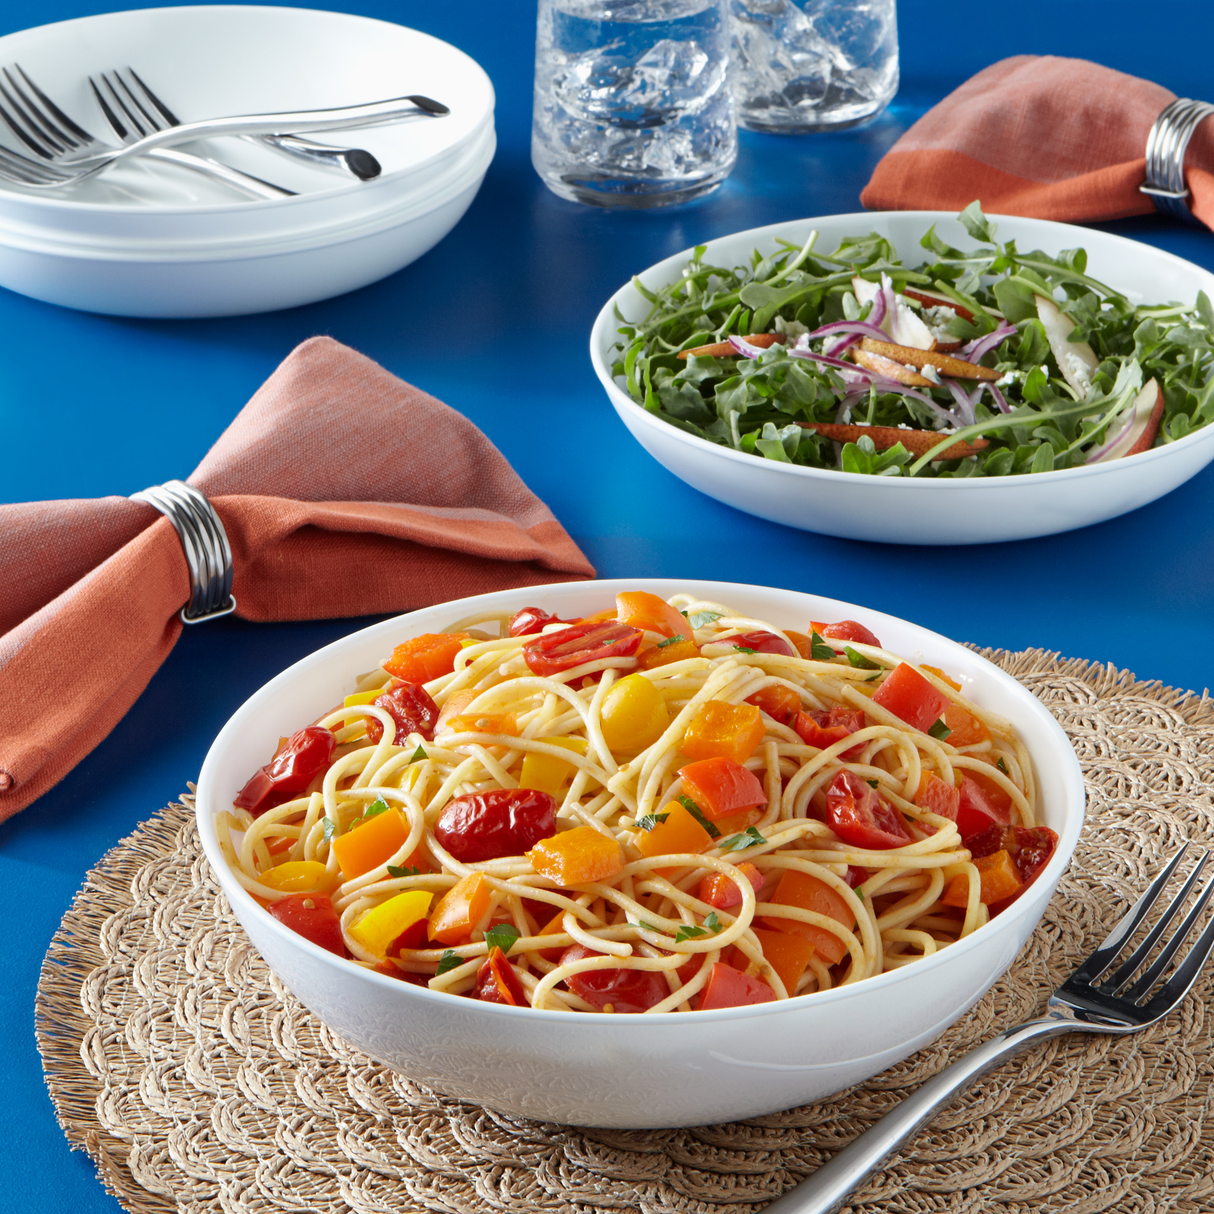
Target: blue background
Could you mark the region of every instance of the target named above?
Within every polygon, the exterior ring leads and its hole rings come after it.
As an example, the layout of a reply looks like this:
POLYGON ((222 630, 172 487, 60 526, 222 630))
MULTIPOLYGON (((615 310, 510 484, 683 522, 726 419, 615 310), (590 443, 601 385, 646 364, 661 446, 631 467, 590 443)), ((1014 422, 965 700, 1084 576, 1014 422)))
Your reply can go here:
MULTIPOLYGON (((952 7, 907 0, 900 5, 903 87, 888 113, 865 129, 788 139, 742 132, 738 168, 716 195, 678 209, 615 215, 558 200, 539 183, 528 161, 535 9, 519 0, 381 1, 328 6, 411 25, 455 43, 485 66, 497 88, 499 151, 476 202, 452 235, 418 262, 378 284, 336 300, 275 314, 214 321, 142 321, 81 314, 0 291, 0 502, 123 494, 189 473, 254 390, 300 340, 329 333, 475 420, 562 521, 604 576, 688 576, 783 585, 857 601, 983 646, 1046 648, 1131 669, 1141 677, 1199 691, 1214 683, 1211 607, 1214 602, 1214 468, 1135 514, 1069 535, 983 548, 899 548, 820 537, 751 518, 692 491, 647 457, 618 422, 588 367, 588 329, 603 300, 636 270, 683 248, 730 231, 802 216, 858 210, 858 194, 881 155, 911 122, 968 76, 1007 54, 1048 53, 1089 58, 1157 81, 1182 95, 1214 100, 1207 59, 1214 18, 1206 0, 1150 8, 1124 0, 1074 7, 1047 0, 952 7)), ((366 620, 256 626, 228 618, 187 632, 140 700, 108 739, 56 788, 0 829, 0 881, 7 894, 8 923, 0 938, 1 1211, 116 1212, 84 1155, 69 1153, 46 1094, 33 1033, 34 990, 44 949, 89 867, 142 820, 183 791, 224 719, 258 685, 293 661, 366 620)), ((1146 218, 1106 226, 1214 269, 1214 235, 1146 218)), ((7 0, 0 9, 0 33, 110 8, 68 0, 7 0)))

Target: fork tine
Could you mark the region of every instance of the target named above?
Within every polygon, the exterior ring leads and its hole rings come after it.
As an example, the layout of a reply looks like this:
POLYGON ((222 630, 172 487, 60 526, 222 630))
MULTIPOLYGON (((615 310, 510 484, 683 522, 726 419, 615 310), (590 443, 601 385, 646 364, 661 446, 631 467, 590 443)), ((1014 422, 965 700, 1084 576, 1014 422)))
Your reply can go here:
POLYGON ((110 98, 124 113, 130 125, 138 136, 142 136, 159 129, 154 123, 145 128, 145 124, 140 122, 138 115, 134 113, 114 84, 109 73, 102 72, 101 79, 103 84, 108 91, 110 98))
POLYGON ((1185 841, 1162 872, 1156 877, 1130 909, 1118 922, 1105 940, 1080 966, 1071 977, 1073 983, 1092 983, 1104 973, 1112 963, 1126 940, 1131 937, 1173 875, 1189 845, 1185 841))
MULTIPOLYGON (((1183 999, 1196 980, 1214 948, 1214 917, 1209 923, 1166 984, 1158 991, 1146 1008, 1155 1016, 1163 1016, 1183 999)), ((1213 880, 1203 893, 1200 907, 1204 908, 1214 884, 1213 880)))
POLYGON ((119 138, 125 140, 131 134, 114 111, 99 88, 94 78, 90 76, 88 82, 96 101, 110 127, 119 138))
POLYGON ((115 81, 123 93, 137 109, 142 116, 150 131, 163 130, 164 124, 158 115, 148 109, 122 77, 118 70, 108 74, 110 78, 107 82, 113 91, 115 81))
POLYGON ((91 135, 77 124, 52 101, 35 83, 19 64, 13 64, 16 70, 47 111, 78 140, 84 145, 89 145, 95 141, 91 135))
MULTIPOLYGON (((1214 891, 1214 877, 1204 887, 1191 910, 1151 966, 1133 988, 1122 997, 1136 1004, 1146 997, 1167 968, 1172 958, 1182 945, 1204 913, 1214 891)), ((1188 983, 1182 989, 1187 990, 1188 983)))
POLYGON ((181 121, 168 108, 152 91, 129 64, 125 71, 136 81, 148 100, 159 112, 170 126, 181 125, 181 121))
POLYGON ((16 98, 6 93, 11 105, 18 109, 22 116, 38 135, 48 142, 58 153, 82 146, 69 133, 58 128, 54 120, 41 110, 36 101, 32 101, 8 68, 4 67, 3 75, 16 98))
MULTIPOLYGON (((22 142, 38 156, 49 159, 61 148, 49 147, 28 131, 9 110, 5 105, 0 104, 0 118, 18 138, 22 142)), ((0 83, 0 94, 18 114, 22 113, 21 107, 16 104, 2 83, 0 83)))
MULTIPOLYGON (((1141 944, 1116 972, 1106 982, 1101 984, 1103 989, 1113 994, 1119 994, 1136 972, 1148 958, 1163 933, 1182 907, 1201 875, 1209 858, 1208 853, 1203 853, 1181 889, 1164 910, 1141 944)), ((1155 972, 1156 979, 1162 970, 1158 968, 1155 972)), ((1142 990, 1149 989, 1149 985, 1142 990)))

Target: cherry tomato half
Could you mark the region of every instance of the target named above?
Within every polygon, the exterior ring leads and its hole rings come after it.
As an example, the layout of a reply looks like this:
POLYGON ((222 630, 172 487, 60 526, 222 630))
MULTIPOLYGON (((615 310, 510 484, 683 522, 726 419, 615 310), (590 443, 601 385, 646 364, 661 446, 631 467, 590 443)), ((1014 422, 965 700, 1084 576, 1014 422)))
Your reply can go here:
POLYGON ((334 736, 330 730, 317 726, 308 726, 291 735, 279 749, 269 763, 258 769, 234 800, 235 806, 247 810, 255 817, 303 792, 313 780, 330 765, 336 743, 334 736))
POLYGON ((328 895, 316 893, 290 895, 269 904, 269 912, 284 925, 321 947, 342 957, 350 956, 343 942, 339 918, 328 895))
POLYGON ((827 807, 824 820, 844 843, 867 850, 884 850, 904 846, 912 839, 900 814, 879 796, 878 792, 863 779, 850 771, 842 770, 826 789, 827 807))
POLYGON ((514 967, 508 962, 502 949, 495 946, 490 951, 488 956, 478 971, 476 982, 472 993, 475 998, 484 1001, 524 1007, 529 1006, 522 984, 514 967))
MULTIPOLYGON (((409 733, 418 733, 428 741, 433 741, 435 727, 440 711, 436 703, 422 685, 406 682, 399 682, 392 685, 373 702, 375 707, 385 710, 393 719, 397 727, 396 740, 399 745, 409 733)), ((379 743, 383 733, 382 725, 375 718, 365 718, 368 739, 373 743, 379 743)))
POLYGON ((509 636, 531 635, 541 633, 544 627, 553 623, 564 623, 573 624, 582 622, 578 619, 570 620, 560 620, 556 615, 548 613, 537 607, 524 607, 512 617, 509 626, 509 636))
POLYGON ((968 848, 970 838, 986 833, 993 826, 1003 827, 1009 824, 1010 810, 993 802, 980 785, 967 774, 962 776, 959 792, 959 801, 956 822, 963 841, 968 848))
POLYGON ((521 855, 540 841, 555 834, 556 799, 547 792, 529 789, 497 789, 453 798, 443 809, 433 831, 437 841, 462 863, 473 863, 505 856, 521 855))
POLYGON ((824 625, 814 622, 811 626, 824 640, 835 640, 845 644, 858 643, 865 644, 880 648, 881 644, 877 637, 867 628, 855 620, 845 620, 824 625))
POLYGON ((759 630, 726 638, 723 643, 732 644, 740 648, 749 649, 757 653, 775 654, 792 657, 799 656, 796 648, 775 633, 759 630))
MULTIPOLYGON (((814 710, 797 712, 793 722, 793 728, 806 744, 822 750, 865 727, 865 719, 863 711, 847 709, 840 706, 833 706, 829 712, 814 710)), ((841 753, 840 757, 847 759, 863 750, 864 742, 841 753)))
POLYGON ((557 632, 545 634, 524 646, 523 651, 526 664, 533 673, 545 677, 568 670, 586 663, 612 657, 630 656, 636 653, 644 634, 640 629, 613 622, 580 623, 557 632))
MULTIPOLYGON (((616 1013, 644 1012, 671 993, 668 984, 661 974, 651 971, 610 967, 575 974, 566 979, 567 986, 575 994, 601 1011, 609 1004, 616 1013)), ((587 958, 603 956, 582 945, 572 945, 561 954, 560 964, 564 965, 587 958)))

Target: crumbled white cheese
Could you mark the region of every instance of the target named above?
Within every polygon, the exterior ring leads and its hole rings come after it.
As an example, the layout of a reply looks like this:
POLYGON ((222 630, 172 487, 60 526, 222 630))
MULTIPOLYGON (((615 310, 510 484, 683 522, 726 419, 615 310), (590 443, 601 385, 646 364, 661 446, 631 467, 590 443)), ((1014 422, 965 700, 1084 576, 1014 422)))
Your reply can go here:
POLYGON ((1079 391, 1086 396, 1091 389, 1091 370, 1087 362, 1079 355, 1071 351, 1067 351, 1064 356, 1065 364, 1062 368, 1065 377, 1079 391))
POLYGON ((942 384, 936 367, 930 364, 927 364, 922 367, 917 369, 921 375, 938 385, 942 384))
POLYGON ((788 335, 795 342, 810 332, 807 326, 796 320, 786 321, 778 314, 775 318, 774 327, 776 332, 788 335))
POLYGON ((958 313, 951 307, 942 305, 921 308, 921 315, 929 330, 936 339, 948 341, 954 340, 948 328, 948 323, 957 317, 958 313))

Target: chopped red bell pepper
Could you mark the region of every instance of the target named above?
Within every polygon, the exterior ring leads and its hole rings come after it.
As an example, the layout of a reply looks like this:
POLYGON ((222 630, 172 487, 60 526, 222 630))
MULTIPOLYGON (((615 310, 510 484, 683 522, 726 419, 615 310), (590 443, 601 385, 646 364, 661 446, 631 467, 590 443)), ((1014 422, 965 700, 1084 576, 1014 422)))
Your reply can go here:
POLYGON ((950 701, 908 663, 900 663, 886 678, 873 696, 873 701, 921 732, 927 732, 946 710, 950 701))
POLYGON ((714 965, 698 1006, 698 1010, 711 1010, 762 1003, 774 1000, 776 996, 771 987, 760 979, 746 974, 725 963, 717 961, 714 965))

